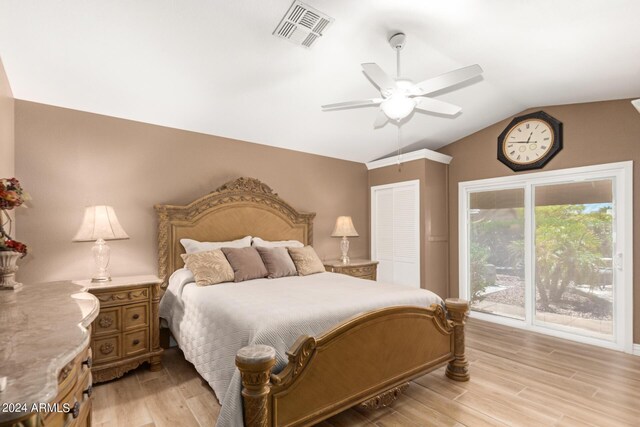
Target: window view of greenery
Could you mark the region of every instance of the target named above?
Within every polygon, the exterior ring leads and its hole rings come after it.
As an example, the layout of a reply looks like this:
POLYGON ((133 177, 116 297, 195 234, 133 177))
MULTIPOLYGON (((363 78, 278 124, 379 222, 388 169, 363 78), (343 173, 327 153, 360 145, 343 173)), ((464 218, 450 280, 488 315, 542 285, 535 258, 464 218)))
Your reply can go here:
MULTIPOLYGON (((605 336, 613 336, 613 269, 612 260, 613 248, 612 233, 613 221, 612 184, 610 180, 592 182, 548 185, 534 187, 535 201, 534 211, 535 231, 533 252, 535 261, 534 269, 536 290, 535 319, 537 323, 560 325, 605 336)), ((470 196, 469 224, 470 294, 472 310, 521 319, 525 319, 524 232, 524 189, 474 192, 470 196)))
POLYGON ((473 310, 521 319, 525 319, 524 260, 524 189, 512 189, 474 193, 470 194, 470 242, 470 262, 471 306, 473 310))
POLYGON ((535 225, 535 246, 536 320, 566 326, 604 335, 613 335, 613 267, 612 263, 613 251, 612 231, 613 223, 611 190, 611 181, 594 182, 589 191, 581 191, 577 183, 536 187, 535 225), (591 201, 596 203, 560 204, 558 200, 591 201))

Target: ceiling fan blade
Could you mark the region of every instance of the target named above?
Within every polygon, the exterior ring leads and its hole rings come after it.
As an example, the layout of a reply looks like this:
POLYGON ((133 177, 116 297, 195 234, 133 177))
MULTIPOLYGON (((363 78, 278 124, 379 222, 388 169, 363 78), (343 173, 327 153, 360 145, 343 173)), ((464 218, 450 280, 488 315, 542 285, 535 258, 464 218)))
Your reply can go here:
POLYGON ((415 108, 423 111, 448 115, 454 115, 462 111, 462 108, 458 106, 442 101, 436 99, 424 97, 419 97, 414 99, 417 101, 415 108))
POLYGON ((387 124, 389 119, 382 109, 378 110, 378 114, 374 123, 374 128, 380 128, 386 125, 387 124))
POLYGON ((383 100, 379 98, 371 98, 373 99, 364 100, 352 101, 330 104, 321 106, 322 109, 325 110, 339 109, 361 107, 364 106, 370 106, 379 105, 383 100))
POLYGON ((413 94, 419 96, 429 94, 465 81, 479 75, 483 72, 482 68, 477 64, 458 69, 421 82, 414 85, 413 90, 413 94))
POLYGON ((396 81, 380 68, 377 64, 373 63, 363 63, 361 65, 364 72, 371 81, 382 91, 388 91, 396 88, 396 81))

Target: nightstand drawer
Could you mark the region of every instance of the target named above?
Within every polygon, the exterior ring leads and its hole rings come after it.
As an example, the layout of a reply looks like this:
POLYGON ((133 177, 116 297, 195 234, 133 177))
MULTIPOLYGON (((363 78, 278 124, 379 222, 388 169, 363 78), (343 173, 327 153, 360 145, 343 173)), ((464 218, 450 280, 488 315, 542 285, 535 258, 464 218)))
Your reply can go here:
POLYGON ((148 326, 149 322, 149 306, 147 302, 142 304, 130 305, 122 307, 123 312, 124 324, 124 330, 127 331, 138 328, 148 326))
POLYGON ((110 308, 105 308, 101 309, 99 314, 94 323, 93 335, 96 336, 106 335, 121 332, 121 307, 112 307, 110 308))
POLYGON ((329 261, 324 263, 326 271, 348 275, 358 278, 376 281, 377 277, 377 268, 378 262, 370 260, 353 260, 348 264, 344 264, 339 261, 329 261))
POLYGON ((148 331, 147 329, 123 334, 124 348, 124 356, 130 356, 146 352, 148 349, 148 331))
POLYGON ((352 268, 348 274, 352 275, 352 276, 361 278, 365 278, 373 280, 376 271, 376 267, 374 266, 364 266, 360 267, 356 267, 352 268))
POLYGON ((95 296, 100 300, 101 307, 105 307, 117 305, 128 304, 134 302, 140 301, 140 302, 149 300, 149 289, 145 286, 140 288, 133 288, 128 290, 116 291, 94 291, 95 296))
POLYGON ((100 363, 115 360, 121 357, 121 335, 116 335, 114 336, 94 339, 92 344, 93 360, 96 363, 100 363))

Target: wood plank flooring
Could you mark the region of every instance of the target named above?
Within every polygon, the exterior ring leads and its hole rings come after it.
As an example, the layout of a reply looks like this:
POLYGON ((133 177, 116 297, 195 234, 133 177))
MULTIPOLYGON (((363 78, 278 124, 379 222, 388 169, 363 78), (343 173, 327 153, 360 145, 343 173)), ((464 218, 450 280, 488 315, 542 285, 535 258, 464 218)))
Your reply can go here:
MULTIPOLYGON (((373 411, 350 409, 323 422, 317 427, 467 426, 640 426, 640 357, 561 340, 542 335, 479 321, 473 320, 468 323, 467 352, 471 365, 471 380, 465 383, 455 382, 445 377, 443 368, 415 380, 401 398, 390 407, 373 411)), ((98 385, 94 389, 94 426, 158 427, 171 426, 213 426, 220 409, 211 389, 184 358, 179 349, 173 348, 164 353, 162 371, 150 372, 145 365, 117 380, 98 385)))

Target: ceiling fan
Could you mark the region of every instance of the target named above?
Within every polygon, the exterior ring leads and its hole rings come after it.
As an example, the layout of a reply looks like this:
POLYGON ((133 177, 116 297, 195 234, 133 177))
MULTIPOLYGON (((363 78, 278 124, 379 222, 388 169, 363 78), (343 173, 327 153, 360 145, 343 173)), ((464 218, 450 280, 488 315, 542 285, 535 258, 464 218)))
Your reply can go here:
POLYGON ((362 63, 363 72, 380 91, 382 97, 324 105, 322 107, 323 111, 331 110, 380 105, 380 110, 374 124, 375 128, 384 126, 390 119, 398 123, 412 113, 414 109, 446 115, 455 115, 461 111, 461 107, 425 96, 460 83, 480 75, 484 70, 477 64, 461 68, 421 82, 416 83, 406 78, 400 77, 400 52, 404 46, 406 38, 405 33, 397 33, 389 39, 390 46, 396 50, 397 62, 397 75, 395 79, 386 73, 375 63, 362 63))

